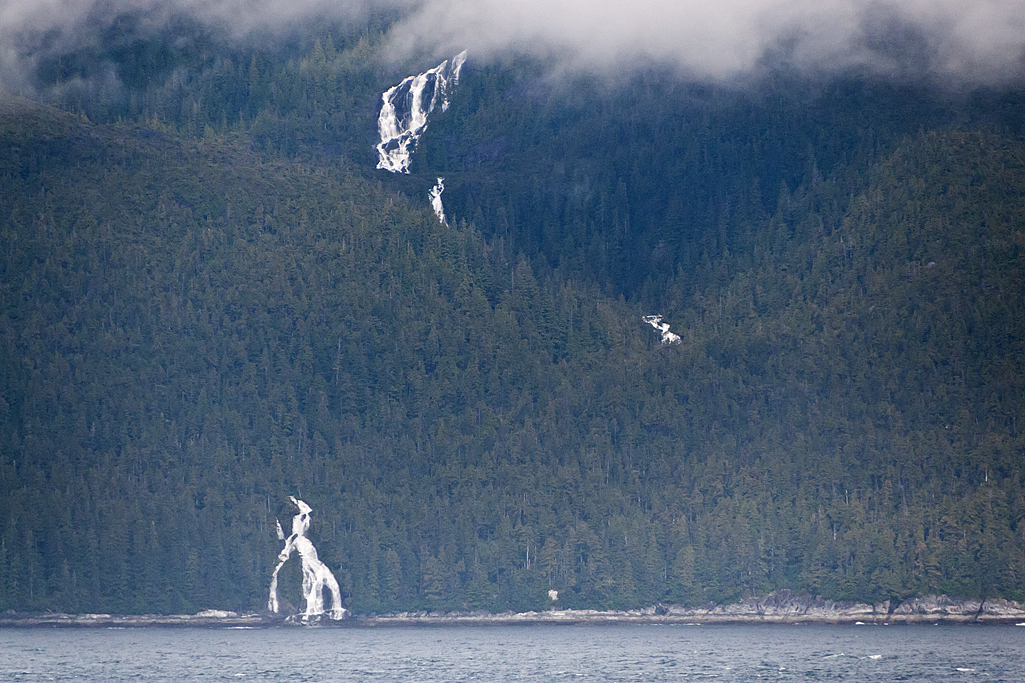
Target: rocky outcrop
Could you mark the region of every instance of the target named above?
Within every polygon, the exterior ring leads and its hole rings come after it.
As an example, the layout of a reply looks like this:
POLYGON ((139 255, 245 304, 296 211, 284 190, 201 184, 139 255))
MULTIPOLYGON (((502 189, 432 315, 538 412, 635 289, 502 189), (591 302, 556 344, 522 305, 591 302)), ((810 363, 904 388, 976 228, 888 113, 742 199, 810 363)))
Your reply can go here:
POLYGON ((669 614, 704 622, 770 622, 791 623, 796 622, 843 623, 1016 623, 1025 620, 1025 605, 1004 599, 982 600, 957 600, 944 595, 913 598, 893 605, 889 600, 875 604, 833 601, 805 594, 797 595, 783 589, 761 598, 748 598, 731 605, 712 605, 697 609, 676 607, 670 609, 669 614))
POLYGON ((58 613, 30 614, 10 612, 0 614, 0 627, 74 627, 97 628, 163 626, 216 627, 254 627, 267 625, 272 622, 260 614, 239 614, 234 612, 218 610, 205 610, 194 615, 122 615, 100 614, 68 614, 58 613))
MULTIPOLYGON (((449 625, 608 624, 622 623, 681 624, 773 623, 882 624, 946 623, 1025 624, 1025 604, 1002 599, 982 600, 956 600, 943 595, 914 598, 892 605, 889 600, 876 604, 837 601, 781 590, 763 597, 746 598, 737 603, 723 605, 712 603, 696 607, 658 604, 642 609, 618 611, 581 610, 554 610, 518 613, 460 612, 407 612, 383 615, 359 616, 341 621, 330 621, 329 625, 365 627, 449 625)), ((149 626, 250 627, 310 624, 266 614, 244 614, 215 610, 207 610, 194 615, 138 615, 122 616, 103 614, 0 614, 0 627, 140 627, 149 626)))
POLYGON ((976 621, 983 623, 1025 623, 1025 603, 1021 603, 1002 599, 993 599, 984 601, 980 610, 976 617, 976 621))
POLYGON ((863 603, 834 601, 805 594, 797 596, 787 589, 761 597, 746 598, 737 603, 725 605, 712 604, 701 608, 673 607, 668 614, 706 622, 771 622, 788 623, 806 621, 813 621, 827 623, 883 621, 889 612, 889 601, 874 605, 863 603))
POLYGON ((906 600, 894 609, 893 618, 905 623, 930 622, 939 620, 943 621, 974 622, 985 604, 982 600, 957 600, 942 596, 927 596, 906 600))
POLYGON ((696 607, 657 604, 645 609, 621 611, 571 610, 494 614, 482 612, 429 613, 423 612, 357 617, 357 625, 371 626, 467 624, 523 624, 680 623, 694 624, 761 623, 895 624, 908 623, 1025 623, 1025 605, 1008 600, 957 600, 942 596, 929 596, 908 600, 893 606, 889 600, 875 604, 835 601, 819 597, 782 590, 763 597, 746 598, 737 603, 723 605, 712 603, 696 607))

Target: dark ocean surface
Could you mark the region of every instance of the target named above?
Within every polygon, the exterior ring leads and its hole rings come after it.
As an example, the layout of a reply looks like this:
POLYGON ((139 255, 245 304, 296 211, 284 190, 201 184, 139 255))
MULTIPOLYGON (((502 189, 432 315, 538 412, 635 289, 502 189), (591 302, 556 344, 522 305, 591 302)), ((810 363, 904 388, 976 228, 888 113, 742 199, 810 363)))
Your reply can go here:
POLYGON ((114 629, 0 629, 0 681, 401 681, 405 682, 506 681, 801 681, 1016 681, 1025 681, 1025 626, 923 626, 726 625, 678 626, 632 625, 608 626, 572 626, 506 626, 484 627, 216 629, 164 628, 114 629))

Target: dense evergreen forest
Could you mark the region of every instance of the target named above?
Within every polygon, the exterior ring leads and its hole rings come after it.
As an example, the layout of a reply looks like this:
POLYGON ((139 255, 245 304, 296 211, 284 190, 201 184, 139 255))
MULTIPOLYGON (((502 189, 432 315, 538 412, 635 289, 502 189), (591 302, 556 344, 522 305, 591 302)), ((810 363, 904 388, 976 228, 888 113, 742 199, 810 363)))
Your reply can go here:
MULTIPOLYGON (((386 18, 259 48, 229 40, 184 21, 150 34, 124 17, 108 41, 38 64, 33 100, 0 92, 0 610, 136 613, 264 609, 289 494, 313 506, 312 539, 357 613, 424 609, 541 610, 554 587, 564 608, 616 608, 732 600, 784 588, 845 600, 879 601, 920 595, 1025 598, 1025 402, 1025 96, 1013 88, 950 93, 851 75, 815 82, 779 70, 737 87, 693 83, 659 70, 638 71, 615 85, 594 76, 552 78, 541 62, 468 63, 450 109, 432 120, 407 177, 373 170, 380 92, 432 64, 387 65, 377 51, 386 18), (446 178, 447 227, 431 213, 426 192, 439 174, 446 178), (641 316, 658 313, 682 339, 666 347, 641 316)), ((284 599, 299 607, 298 572, 292 565, 281 581, 284 599)))

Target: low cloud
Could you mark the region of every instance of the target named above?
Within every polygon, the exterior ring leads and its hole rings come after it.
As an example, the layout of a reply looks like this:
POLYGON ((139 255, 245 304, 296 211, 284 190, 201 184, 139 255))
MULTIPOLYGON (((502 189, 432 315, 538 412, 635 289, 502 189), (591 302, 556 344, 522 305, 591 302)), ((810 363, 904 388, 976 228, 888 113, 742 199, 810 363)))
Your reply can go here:
POLYGON ((618 66, 652 61, 671 65, 694 76, 721 79, 756 71, 768 61, 779 61, 807 72, 829 72, 857 67, 886 75, 931 76, 975 82, 992 82, 1020 78, 1025 60, 1025 3, 1020 0, 907 0, 895 1, 831 0, 635 0, 629 3, 611 0, 428 0, 391 31, 395 50, 427 50, 448 53, 467 47, 477 58, 513 53, 557 56, 568 68, 604 71, 618 66))
MULTIPOLYGON (((10 90, 32 91, 49 86, 38 82, 38 66, 63 55, 101 54, 114 43, 151 38, 167 32, 172 23, 191 22, 227 38, 244 38, 256 33, 262 38, 291 34, 308 29, 318 19, 333 21, 360 20, 372 12, 408 8, 413 0, 0 0, 0 85, 10 90)), ((112 71, 106 74, 90 74, 91 81, 117 79, 112 71)))
POLYGON ((388 53, 397 60, 417 55, 448 56, 467 48, 475 62, 519 53, 554 58, 561 68, 608 73, 618 67, 656 63, 698 78, 725 79, 756 73, 767 64, 784 64, 808 73, 828 73, 855 68, 898 77, 929 77, 946 82, 989 83, 1019 81, 1025 73, 1025 2, 1017 0, 677 0, 408 0, 0 0, 0 83, 27 83, 40 59, 92 45, 98 47, 110 37, 109 27, 126 14, 136 17, 136 28, 158 31, 173 17, 185 17, 237 37, 308 29, 311 19, 356 20, 381 10, 401 12, 403 17, 389 32, 388 53))
POLYGON ((165 21, 172 16, 188 16, 200 21, 212 23, 240 35, 255 29, 278 28, 289 23, 316 17, 342 18, 359 16, 376 9, 411 5, 409 0, 0 0, 0 31, 7 35, 34 32, 56 32, 71 38, 97 24, 121 15, 133 14, 154 21, 165 21))

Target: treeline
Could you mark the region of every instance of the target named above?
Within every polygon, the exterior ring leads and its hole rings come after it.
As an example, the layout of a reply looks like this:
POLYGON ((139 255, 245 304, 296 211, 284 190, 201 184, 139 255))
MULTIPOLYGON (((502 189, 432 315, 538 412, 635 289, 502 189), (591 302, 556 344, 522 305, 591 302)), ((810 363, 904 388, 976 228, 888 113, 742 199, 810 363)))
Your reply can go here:
POLYGON ((51 52, 38 59, 32 85, 40 100, 98 123, 132 122, 145 127, 190 138, 207 138, 228 133, 247 132, 254 150, 287 157, 301 156, 330 161, 342 155, 364 162, 371 157, 381 93, 398 76, 376 52, 390 17, 380 12, 353 26, 327 23, 312 34, 301 33, 289 41, 257 35, 241 40, 185 17, 173 16, 161 24, 140 21, 127 14, 119 17, 106 32, 66 52, 51 52))
MULTIPOLYGON (((671 122, 688 108, 670 96, 677 86, 642 80, 650 102, 669 92, 654 132, 639 107, 609 107, 594 115, 616 140, 650 139, 648 151, 617 146, 613 168, 603 170, 578 120, 594 93, 538 95, 515 71, 473 71, 447 114, 432 125, 414 178, 371 177, 362 160, 310 152, 337 133, 340 148, 360 149, 369 132, 349 117, 347 89, 369 88, 375 66, 324 39, 295 61, 256 66, 256 77, 210 86, 211 67, 180 87, 213 108, 195 122, 140 108, 133 124, 94 124, 76 116, 6 97, 0 123, 0 330, 0 609, 173 613, 207 608, 262 609, 279 545, 273 520, 289 518, 286 496, 299 495, 314 508, 312 538, 359 613, 420 609, 538 609, 556 588, 560 606, 625 608, 665 601, 695 604, 790 588, 840 599, 877 601, 928 593, 1025 599, 1025 485, 1022 435, 1025 233, 1025 147, 1010 122, 975 118, 971 107, 873 131, 851 123, 849 139, 805 145, 858 98, 817 99, 818 120, 780 105, 789 133, 716 92, 700 102, 700 145, 687 152, 671 122), (443 170, 452 228, 437 224, 423 196, 398 193, 443 170), (261 134, 260 113, 274 109, 277 122, 305 120, 316 135, 261 134), (662 312, 682 343, 664 348, 641 315, 662 312), (269 74, 274 101, 230 93, 269 74), (339 81, 286 80, 320 64, 339 81), (532 144, 578 136, 545 157, 532 144), (743 119, 767 127, 742 146, 743 119), (336 69, 353 58, 353 77, 336 69), (529 103, 544 107, 532 125, 529 103)), ((281 580, 287 602, 299 605, 295 569, 281 580)))

